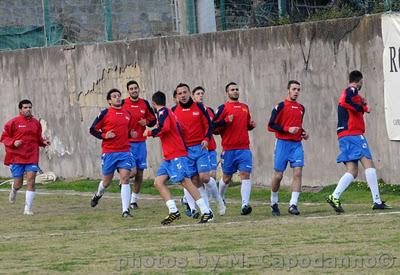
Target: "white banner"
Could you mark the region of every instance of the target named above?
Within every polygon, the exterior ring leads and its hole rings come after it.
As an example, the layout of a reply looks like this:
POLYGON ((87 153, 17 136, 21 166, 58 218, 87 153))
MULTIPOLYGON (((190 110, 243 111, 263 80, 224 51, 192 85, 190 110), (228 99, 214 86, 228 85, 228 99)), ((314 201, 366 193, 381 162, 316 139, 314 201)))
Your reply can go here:
POLYGON ((385 115, 388 136, 390 140, 400 140, 400 14, 384 14, 382 17, 382 35, 384 48, 383 57, 384 88, 384 93, 385 115))

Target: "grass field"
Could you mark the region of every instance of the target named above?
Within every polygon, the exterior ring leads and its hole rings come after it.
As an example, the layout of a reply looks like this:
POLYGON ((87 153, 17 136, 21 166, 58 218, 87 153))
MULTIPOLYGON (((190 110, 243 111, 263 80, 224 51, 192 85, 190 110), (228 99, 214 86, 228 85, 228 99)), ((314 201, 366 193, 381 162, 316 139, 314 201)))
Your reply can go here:
MULTIPOLYGON (((337 216, 322 198, 335 188, 331 185, 319 191, 302 193, 299 208, 302 215, 294 217, 286 213, 289 193, 284 191, 280 193, 282 217, 272 217, 267 201, 270 192, 263 188, 254 188, 252 194, 253 213, 249 216, 240 216, 240 188, 237 184, 229 189, 226 217, 217 216, 212 224, 198 225, 194 219, 185 217, 170 226, 161 226, 160 221, 168 212, 149 182, 145 184, 139 210, 134 211, 134 218, 124 219, 120 217, 120 201, 118 188, 115 184, 94 209, 89 206, 91 194, 98 184, 94 181, 78 181, 70 183, 59 182, 47 185, 39 185, 34 204, 34 216, 22 216, 24 194, 19 192, 16 205, 8 204, 8 192, 3 185, 0 191, 1 218, 0 229, 0 274, 19 273, 54 274, 58 273, 93 274, 177 273, 200 274, 211 272, 221 274, 272 274, 297 273, 318 274, 324 273, 389 274, 398 274, 400 270, 400 233, 400 193, 397 186, 381 184, 382 195, 394 209, 382 212, 371 211, 370 192, 364 183, 354 184, 343 196, 343 203, 346 213, 337 216)), ((172 193, 179 196, 182 191, 174 187, 172 193)))

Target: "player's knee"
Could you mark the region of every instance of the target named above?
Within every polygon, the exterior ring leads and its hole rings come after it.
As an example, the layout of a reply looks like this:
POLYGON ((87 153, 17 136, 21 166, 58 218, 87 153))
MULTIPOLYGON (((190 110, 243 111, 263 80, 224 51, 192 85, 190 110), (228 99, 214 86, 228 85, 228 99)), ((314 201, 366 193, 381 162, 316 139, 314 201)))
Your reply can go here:
POLYGON ((283 176, 283 172, 275 172, 274 175, 275 180, 279 181, 280 182, 282 180, 283 176))
POLYGON ((295 170, 293 173, 293 177, 296 178, 301 178, 302 176, 302 170, 295 170))

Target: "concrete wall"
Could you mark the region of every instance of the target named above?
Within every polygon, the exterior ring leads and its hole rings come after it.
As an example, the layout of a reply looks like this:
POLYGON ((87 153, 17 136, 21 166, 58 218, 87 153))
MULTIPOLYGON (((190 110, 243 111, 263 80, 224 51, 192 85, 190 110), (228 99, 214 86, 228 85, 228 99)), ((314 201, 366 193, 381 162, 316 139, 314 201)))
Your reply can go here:
MULTIPOLYGON (((88 128, 99 111, 101 106, 105 106, 105 94, 110 87, 117 87, 125 91, 125 84, 128 79, 135 78, 141 83, 144 98, 149 98, 154 91, 161 90, 170 94, 178 82, 187 82, 190 86, 201 85, 206 86, 208 104, 215 107, 224 102, 224 86, 230 81, 235 81, 240 85, 242 101, 247 102, 258 127, 250 133, 254 159, 253 180, 259 184, 269 184, 273 169, 274 135, 266 131, 266 125, 272 108, 286 96, 286 84, 289 79, 297 79, 302 82, 302 91, 299 100, 306 108, 304 127, 309 130, 311 137, 309 141, 304 142, 306 161, 304 172, 304 185, 324 185, 336 182, 345 169, 334 161, 338 153, 336 131, 337 116, 336 111, 339 94, 347 84, 347 73, 354 69, 360 69, 365 75, 365 86, 362 90, 374 111, 366 117, 368 138, 380 176, 387 182, 399 183, 400 143, 388 141, 384 119, 381 20, 380 15, 366 17, 256 29, 197 35, 189 37, 174 37, 138 40, 125 43, 119 42, 96 45, 83 45, 67 48, 32 49, 0 53, 0 79, 2 98, 0 102, 0 126, 17 113, 16 103, 26 97, 33 100, 36 116, 44 119, 47 125, 45 134, 53 140, 53 146, 41 154, 41 167, 45 170, 52 170, 62 177, 100 177, 100 143, 88 133, 88 128)), ((153 176, 161 158, 159 140, 150 140, 149 145, 149 176, 153 176)), ((10 174, 5 167, 0 167, 0 174, 4 176, 10 174)), ((288 183, 292 172, 288 172, 284 182, 288 183)))

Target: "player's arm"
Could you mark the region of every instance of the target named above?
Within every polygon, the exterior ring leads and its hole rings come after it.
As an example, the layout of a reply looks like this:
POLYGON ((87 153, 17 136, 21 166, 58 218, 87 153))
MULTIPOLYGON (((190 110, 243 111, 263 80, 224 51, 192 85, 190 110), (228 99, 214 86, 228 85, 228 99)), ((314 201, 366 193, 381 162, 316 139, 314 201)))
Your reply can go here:
POLYGON ((151 127, 155 126, 157 122, 156 116, 153 109, 151 107, 148 101, 146 100, 144 100, 147 108, 146 113, 146 126, 151 127))
POLYGON ((90 134, 99 139, 105 139, 106 137, 106 133, 102 133, 101 129, 103 125, 103 120, 105 116, 107 113, 108 109, 105 109, 101 111, 92 124, 89 131, 90 133, 90 134))
POLYGON ((231 115, 227 115, 224 108, 226 106, 222 105, 218 107, 216 114, 212 122, 213 124, 213 129, 219 130, 217 129, 220 128, 221 128, 227 125, 232 122, 233 116, 231 115))
POLYGON ((271 116, 269 120, 268 127, 268 131, 275 132, 279 132, 284 133, 289 131, 288 127, 285 127, 277 122, 282 112, 284 105, 284 103, 282 102, 277 105, 274 108, 271 113, 271 116))
POLYGON ((171 127, 170 123, 170 119, 168 119, 169 114, 167 109, 164 109, 160 115, 159 113, 158 120, 158 126, 152 130, 148 130, 146 133, 147 136, 158 137, 169 131, 171 127))
MULTIPOLYGON (((302 127, 301 130, 301 137, 305 140, 307 140, 309 137, 309 135, 307 131, 302 127)), ((305 107, 302 105, 301 105, 303 113, 302 111, 302 124, 300 125, 303 125, 304 118, 305 112, 305 107)))
POLYGON ((0 141, 6 145, 4 146, 11 147, 13 146, 16 139, 14 136, 14 129, 13 120, 10 121, 5 124, 2 135, 0 141))
POLYGON ((209 115, 207 110, 202 103, 197 103, 197 104, 200 109, 202 113, 201 120, 202 118, 202 122, 205 127, 206 131, 205 133, 204 140, 202 141, 207 141, 205 142, 209 143, 212 136, 212 122, 209 115))
POLYGON ((49 145, 50 145, 50 141, 43 138, 42 133, 42 127, 39 121, 37 122, 38 126, 37 137, 38 141, 38 145, 41 147, 45 147, 49 145))
POLYGON ((253 130, 256 126, 256 124, 251 118, 250 111, 248 107, 247 108, 247 125, 248 131, 249 131, 253 130))
POLYGON ((345 101, 346 105, 342 107, 353 110, 357 112, 362 112, 362 113, 366 112, 367 109, 368 111, 368 106, 366 105, 359 104, 355 102, 354 101, 354 97, 358 95, 355 91, 355 88, 351 87, 349 87, 348 89, 347 87, 345 94, 346 92, 345 101))

